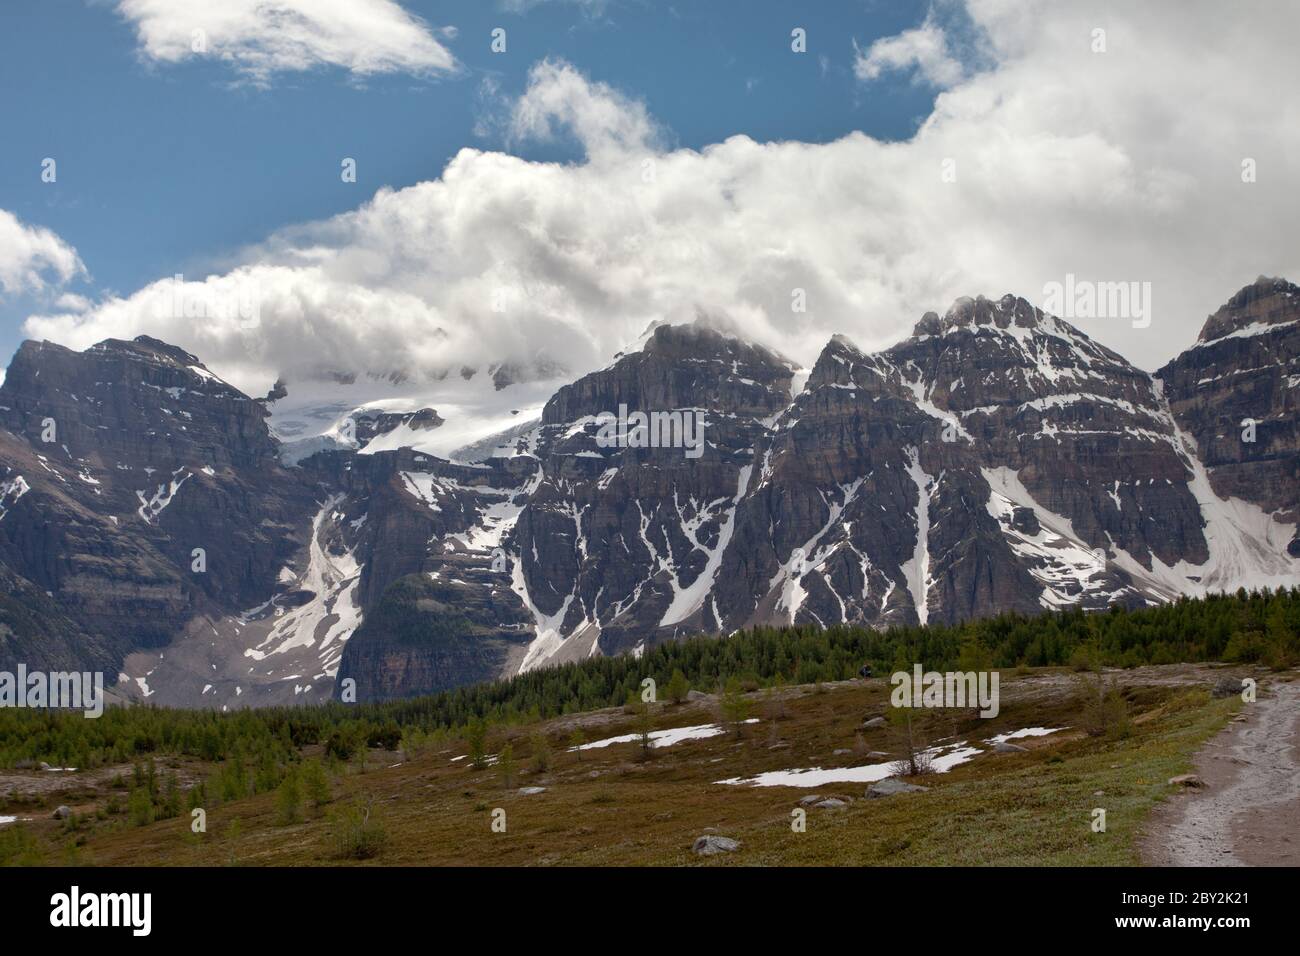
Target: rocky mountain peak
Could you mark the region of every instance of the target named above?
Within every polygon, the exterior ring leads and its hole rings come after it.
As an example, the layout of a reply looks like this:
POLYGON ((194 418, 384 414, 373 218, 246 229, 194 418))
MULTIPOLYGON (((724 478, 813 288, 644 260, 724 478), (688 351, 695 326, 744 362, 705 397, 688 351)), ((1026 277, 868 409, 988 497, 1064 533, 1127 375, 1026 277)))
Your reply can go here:
POLYGON ((864 352, 847 337, 837 333, 830 340, 820 354, 808 378, 807 390, 812 391, 829 385, 860 387, 865 381, 874 378, 885 379, 891 369, 878 356, 864 352))
MULTIPOLYGON (((1023 298, 1009 293, 994 301, 983 296, 958 298, 944 315, 941 324, 942 330, 992 325, 1004 330, 1014 326, 1020 328, 1037 328, 1045 314, 1023 298)), ((919 325, 933 326, 933 320, 927 321, 934 313, 927 313, 919 325)))
POLYGON ((559 389, 543 409, 543 424, 556 424, 616 410, 623 404, 633 410, 664 410, 698 407, 734 414, 767 416, 788 404, 795 365, 767 349, 722 332, 702 320, 695 323, 657 326, 640 351, 625 353, 612 364, 559 389))
POLYGON ((1197 341, 1204 343, 1243 331, 1257 325, 1262 327, 1296 321, 1300 316, 1300 286, 1281 278, 1268 277, 1260 275, 1254 282, 1238 291, 1221 308, 1208 318, 1197 341))
POLYGON ((688 360, 697 358, 736 361, 746 365, 755 364, 768 366, 789 365, 790 363, 766 348, 749 342, 727 330, 718 328, 714 320, 698 319, 694 322, 674 325, 666 324, 657 326, 646 341, 642 352, 675 360, 688 360))
POLYGON ((943 320, 935 311, 927 311, 913 329, 913 336, 918 337, 930 335, 942 335, 944 328, 943 320))

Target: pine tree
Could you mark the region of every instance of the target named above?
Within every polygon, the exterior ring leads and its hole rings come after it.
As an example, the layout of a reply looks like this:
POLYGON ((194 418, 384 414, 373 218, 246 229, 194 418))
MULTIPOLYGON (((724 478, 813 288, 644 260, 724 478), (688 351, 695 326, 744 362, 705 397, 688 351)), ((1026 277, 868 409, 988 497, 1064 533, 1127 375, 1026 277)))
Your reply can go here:
POLYGON ((727 681, 721 700, 721 708, 724 721, 733 729, 736 737, 741 738, 744 724, 749 715, 751 702, 741 691, 739 680, 733 676, 727 681))
POLYGON ((689 693, 690 686, 685 675, 680 668, 675 668, 672 673, 666 689, 669 699, 675 704, 679 705, 685 702, 689 693))
POLYGON ((293 824, 299 822, 301 818, 302 790, 296 769, 291 769, 283 778, 276 792, 276 807, 277 823, 282 826, 293 824))
POLYGON ((320 761, 313 759, 305 762, 302 767, 301 774, 301 780, 303 791, 307 801, 314 809, 318 809, 328 803, 332 798, 330 783, 326 772, 320 761))
POLYGON ((575 754, 578 762, 581 762, 583 748, 586 742, 586 736, 580 728, 575 728, 570 734, 568 740, 569 746, 575 754))
POLYGON ((507 741, 499 750, 496 766, 503 788, 507 790, 513 788, 516 774, 516 764, 513 752, 513 745, 507 741))
POLYGON ((487 727, 485 722, 480 718, 476 718, 467 725, 465 732, 466 741, 468 746, 470 760, 475 769, 482 769, 486 761, 486 745, 487 727))

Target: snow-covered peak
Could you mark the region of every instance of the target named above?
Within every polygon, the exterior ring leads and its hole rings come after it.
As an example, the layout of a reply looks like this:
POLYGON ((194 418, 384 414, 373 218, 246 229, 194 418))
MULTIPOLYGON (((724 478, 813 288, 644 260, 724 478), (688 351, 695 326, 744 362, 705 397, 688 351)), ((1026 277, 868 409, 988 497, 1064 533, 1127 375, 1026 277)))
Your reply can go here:
POLYGON ((490 376, 480 374, 467 378, 452 375, 435 382, 359 377, 349 383, 318 379, 285 383, 283 396, 266 401, 272 434, 283 443, 282 460, 293 464, 319 451, 340 448, 355 448, 364 454, 406 448, 453 460, 460 451, 539 417, 546 400, 564 381, 557 379, 523 382, 498 389, 490 376), (403 415, 434 408, 440 423, 431 428, 431 422, 412 420, 370 437, 356 427, 360 419, 386 414, 403 415))

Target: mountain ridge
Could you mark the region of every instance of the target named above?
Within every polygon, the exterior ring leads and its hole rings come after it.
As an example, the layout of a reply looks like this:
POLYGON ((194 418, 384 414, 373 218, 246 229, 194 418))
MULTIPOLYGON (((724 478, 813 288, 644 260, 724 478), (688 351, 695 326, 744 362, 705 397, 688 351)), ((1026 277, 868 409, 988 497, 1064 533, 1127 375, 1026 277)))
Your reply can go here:
MULTIPOLYGON (((638 348, 554 391, 532 428, 512 427, 509 442, 478 462, 454 462, 402 444, 456 425, 436 408, 357 407, 350 445, 336 442, 286 466, 267 400, 253 400, 223 382, 186 351, 148 337, 103 342, 81 353, 35 342, 21 345, 0 392, 0 560, 24 608, 48 591, 76 633, 45 656, 65 662, 82 645, 94 666, 118 668, 121 694, 168 703, 224 707, 321 699, 350 677, 363 699, 405 696, 596 654, 632 653, 684 634, 775 623, 892 625, 957 621, 1004 611, 1151 603, 1246 584, 1295 583, 1300 552, 1300 442, 1294 384, 1300 380, 1299 299, 1291 282, 1260 278, 1208 319, 1199 341, 1153 375, 1019 296, 959 298, 942 316, 926 312, 907 339, 871 354, 833 335, 802 382, 795 362, 701 322, 649 327, 638 348), (622 410, 699 416, 703 445, 697 460, 677 448, 608 446, 599 428, 622 410), (1232 440, 1237 418, 1256 421, 1251 440, 1232 440), (195 547, 204 549, 205 570, 193 572, 195 547)), ((49 639, 0 606, 0 659, 40 664, 49 639)))

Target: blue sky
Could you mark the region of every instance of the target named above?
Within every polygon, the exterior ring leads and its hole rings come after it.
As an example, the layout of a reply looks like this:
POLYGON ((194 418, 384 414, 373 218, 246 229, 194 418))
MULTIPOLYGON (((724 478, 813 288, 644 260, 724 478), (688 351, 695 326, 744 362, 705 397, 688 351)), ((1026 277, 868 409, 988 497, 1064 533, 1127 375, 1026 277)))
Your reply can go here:
MULTIPOLYGON (((828 142, 858 128, 881 138, 907 138, 930 109, 936 89, 901 75, 868 91, 853 77, 854 48, 921 23, 926 11, 920 3, 817 3, 793 17, 788 3, 747 1, 694 3, 611 2, 598 14, 576 3, 542 2, 519 14, 489 2, 405 2, 405 8, 434 27, 455 26, 456 37, 442 40, 461 66, 450 76, 381 75, 358 78, 335 66, 277 74, 266 88, 239 79, 225 63, 201 60, 162 65, 141 58, 135 30, 108 2, 46 0, 0 7, 0 204, 28 225, 48 228, 75 247, 89 274, 66 288, 92 297, 106 290, 124 295, 176 271, 198 277, 223 266, 229 254, 286 226, 354 209, 382 185, 399 187, 434 178, 462 146, 506 150, 533 159, 574 159, 580 150, 570 142, 506 143, 499 128, 482 128, 497 106, 483 91, 487 80, 505 97, 523 92, 529 67, 545 57, 562 57, 591 78, 636 95, 669 133, 670 145, 698 149, 737 133, 765 140, 828 142), (808 54, 788 55, 794 24, 807 29, 808 54), (345 155, 358 161, 357 184, 341 183, 338 164, 345 155), (507 53, 491 53, 490 32, 498 26, 507 29, 507 53), (40 181, 43 158, 57 159, 57 183, 40 181)), ((0 298, 0 352, 9 355, 21 339, 20 322, 43 305, 35 296, 10 294, 0 298)))

